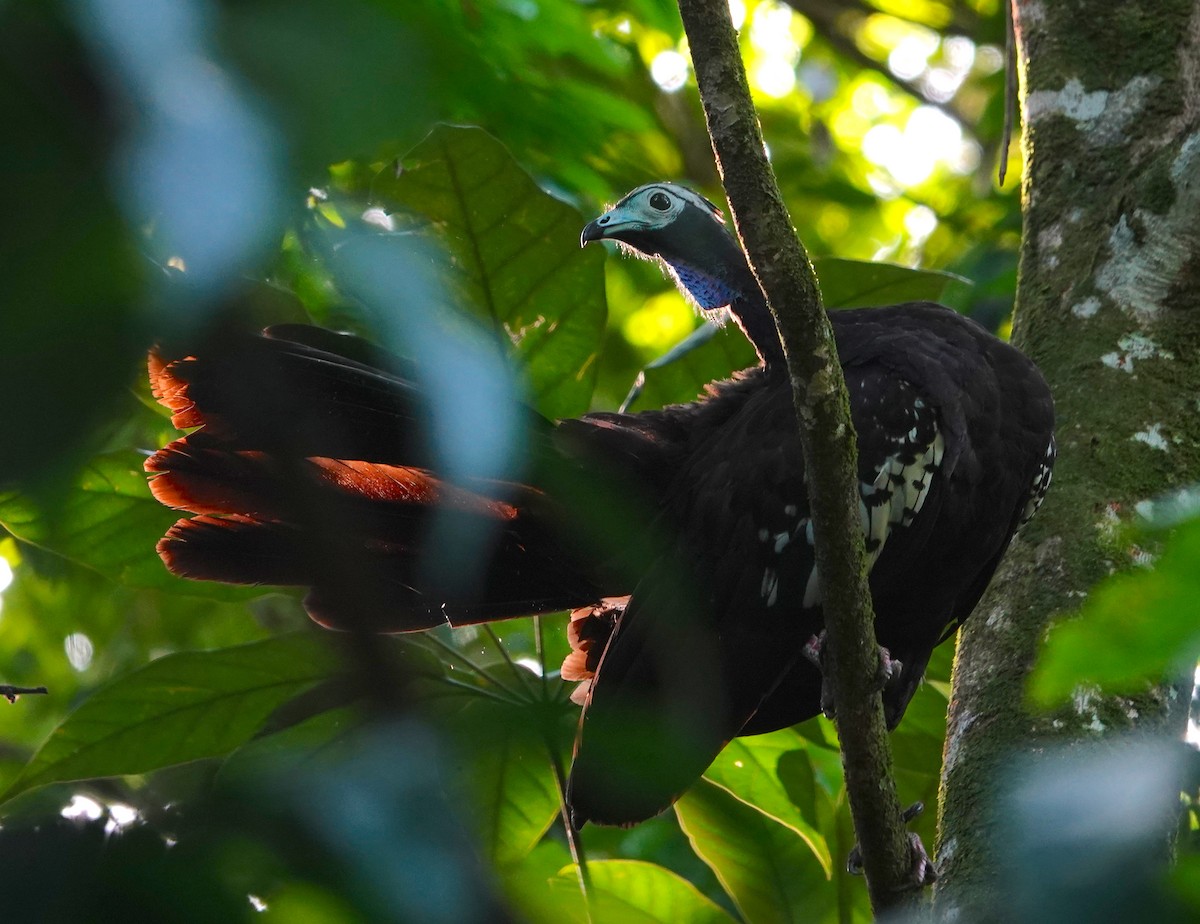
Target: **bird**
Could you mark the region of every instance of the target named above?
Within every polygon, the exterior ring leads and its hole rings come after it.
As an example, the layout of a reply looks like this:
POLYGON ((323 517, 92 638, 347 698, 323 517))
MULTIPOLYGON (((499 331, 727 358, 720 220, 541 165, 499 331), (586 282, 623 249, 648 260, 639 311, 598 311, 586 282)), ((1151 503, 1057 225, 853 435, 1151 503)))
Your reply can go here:
MULTIPOLYGON (((582 229, 581 244, 610 240, 635 257, 658 261, 700 313, 728 312, 758 352, 758 364, 712 384, 694 402, 634 413, 598 412, 552 423, 526 410, 531 459, 519 483, 454 483, 440 476, 423 430, 424 401, 411 363, 343 334, 289 324, 250 337, 220 337, 197 349, 151 352, 152 392, 187 433, 146 461, 154 497, 185 514, 157 544, 169 571, 196 580, 308 586, 304 604, 315 621, 332 628, 399 633, 571 610, 563 679, 582 681, 572 698, 583 704, 565 796, 572 822, 630 826, 668 809, 733 738, 787 728, 829 707, 818 660, 809 655, 824 626, 802 452, 784 354, 769 308, 740 247, 714 203, 682 185, 664 182, 639 186, 582 229), (434 581, 424 563, 430 518, 445 511, 492 538, 482 580, 465 589, 434 581)), ((1035 513, 1050 486, 1055 456, 1053 399, 1032 360, 958 312, 927 301, 829 312, 859 443, 859 509, 879 641, 895 668, 882 693, 888 727, 898 725, 936 646, 948 639, 975 608, 1017 530, 1035 513)))

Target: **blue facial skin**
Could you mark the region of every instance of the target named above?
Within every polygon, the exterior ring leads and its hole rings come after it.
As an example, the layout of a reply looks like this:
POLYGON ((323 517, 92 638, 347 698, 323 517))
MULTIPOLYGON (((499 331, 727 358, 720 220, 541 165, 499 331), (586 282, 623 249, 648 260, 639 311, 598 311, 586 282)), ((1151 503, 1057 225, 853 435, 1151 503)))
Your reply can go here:
POLYGON ((686 289, 700 309, 709 311, 719 309, 731 304, 740 294, 727 284, 690 266, 680 263, 669 263, 680 284, 686 289))

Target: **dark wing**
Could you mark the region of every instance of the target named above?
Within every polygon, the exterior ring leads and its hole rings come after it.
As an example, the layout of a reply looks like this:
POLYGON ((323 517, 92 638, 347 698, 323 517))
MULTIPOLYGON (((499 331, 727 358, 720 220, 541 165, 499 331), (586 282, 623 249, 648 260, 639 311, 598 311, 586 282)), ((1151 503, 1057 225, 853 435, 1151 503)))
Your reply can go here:
MULTIPOLYGON (((764 387, 760 380, 757 389, 731 385, 715 397, 714 426, 693 425, 696 444, 666 503, 682 538, 649 569, 617 626, 592 684, 580 731, 569 797, 577 819, 628 825, 663 810, 701 774, 724 745, 735 736, 787 726, 817 713, 821 678, 802 655, 803 645, 822 627, 820 578, 814 565, 812 532, 802 456, 787 382, 764 387), (734 414, 721 413, 721 402, 737 406, 734 414)), ((920 401, 914 388, 883 367, 857 370, 856 413, 861 431, 862 522, 870 561, 874 563, 896 531, 906 529, 924 511, 934 485, 943 447, 935 410, 920 401)))
MULTIPOLYGON (((854 382, 858 369, 888 369, 894 378, 909 383, 926 407, 935 410, 941 445, 939 469, 918 516, 894 529, 871 574, 878 640, 904 665, 901 678, 884 693, 888 722, 895 726, 918 685, 934 646, 948 637, 974 609, 1018 527, 1035 510, 1048 485, 1054 457, 1054 404, 1044 377, 1027 357, 952 310, 928 303, 914 303, 879 309, 833 313, 841 360, 856 404, 870 389, 855 394, 854 382)), ((856 427, 866 430, 856 408, 856 427)))

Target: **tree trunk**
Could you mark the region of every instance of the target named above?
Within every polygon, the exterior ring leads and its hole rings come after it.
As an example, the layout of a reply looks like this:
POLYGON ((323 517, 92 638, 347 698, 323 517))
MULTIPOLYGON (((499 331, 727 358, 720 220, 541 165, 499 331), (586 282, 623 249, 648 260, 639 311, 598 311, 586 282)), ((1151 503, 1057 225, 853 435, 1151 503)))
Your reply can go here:
POLYGON ((1100 740, 1134 727, 1183 734, 1187 702, 1166 684, 1137 699, 1079 694, 1072 710, 1046 716, 1023 706, 1024 685, 1051 617, 1073 611, 1101 577, 1130 564, 1132 552, 1115 544, 1112 524, 1148 496, 1200 478, 1200 93, 1200 1, 1016 0, 1015 9, 1024 129, 1024 225, 1014 342, 1037 361, 1053 388, 1057 406, 1059 455, 1052 489, 1040 514, 1018 535, 988 594, 960 633, 942 779, 937 910, 960 920, 991 921, 1003 914, 995 878, 1000 842, 995 814, 997 784, 1013 754, 1033 751, 1049 743, 1100 740))

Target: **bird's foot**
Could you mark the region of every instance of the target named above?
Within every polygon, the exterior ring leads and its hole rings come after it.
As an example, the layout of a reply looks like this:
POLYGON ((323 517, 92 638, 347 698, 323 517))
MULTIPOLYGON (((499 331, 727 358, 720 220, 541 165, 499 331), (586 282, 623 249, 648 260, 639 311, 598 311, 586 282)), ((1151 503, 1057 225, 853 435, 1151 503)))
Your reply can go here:
POLYGON ((898 681, 903 669, 903 663, 899 660, 892 657, 888 649, 880 644, 879 649, 879 660, 876 677, 878 688, 881 692, 898 681))
MULTIPOLYGON (((818 634, 811 636, 802 649, 805 657, 818 668, 822 676, 820 707, 824 715, 831 720, 835 718, 835 709, 833 688, 825 668, 825 650, 826 632, 823 628, 818 634)), ((878 689, 884 691, 899 682, 903 667, 902 662, 891 657, 887 648, 879 645, 879 661, 876 674, 878 689)))
MULTIPOLYGON (((936 882, 938 877, 935 865, 929 857, 919 836, 915 833, 909 831, 908 838, 910 869, 908 881, 903 886, 904 892, 929 887, 936 882)), ((856 842, 847 859, 847 871, 853 875, 863 875, 863 863, 860 846, 856 842)), ((924 811, 924 804, 918 801, 903 811, 902 818, 906 824, 910 822, 924 811)))
POLYGON ((823 714, 828 718, 832 720, 835 714, 833 688, 825 668, 824 658, 826 633, 823 628, 818 634, 812 636, 805 644, 802 650, 805 657, 820 671, 822 679, 820 698, 820 707, 823 714))

